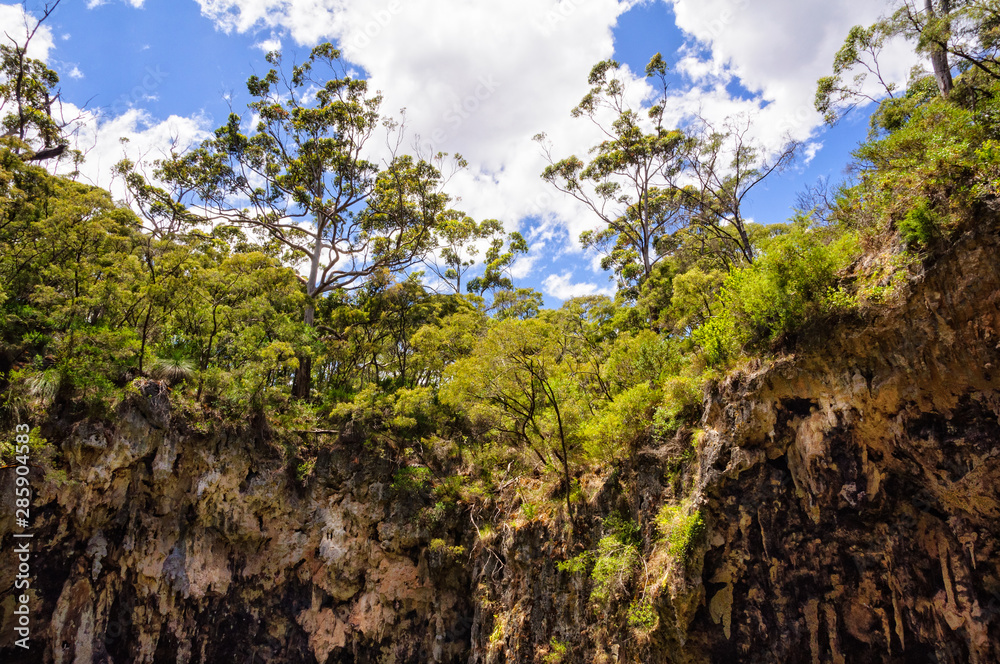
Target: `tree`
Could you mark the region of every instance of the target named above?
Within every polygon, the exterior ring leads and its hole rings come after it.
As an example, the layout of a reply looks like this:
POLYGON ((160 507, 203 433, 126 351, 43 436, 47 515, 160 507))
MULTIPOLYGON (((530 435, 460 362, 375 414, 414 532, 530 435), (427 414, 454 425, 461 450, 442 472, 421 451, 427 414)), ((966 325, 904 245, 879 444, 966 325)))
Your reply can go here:
POLYGON ((698 183, 693 187, 686 187, 681 191, 685 206, 694 211, 689 224, 721 242, 722 261, 730 267, 743 261, 753 264, 755 253, 748 221, 743 215, 743 205, 749 193, 771 175, 780 172, 793 161, 798 145, 790 140, 774 157, 766 158, 764 149, 751 138, 751 117, 729 118, 720 132, 704 121, 704 129, 694 157, 690 162, 690 172, 698 183))
MULTIPOLYGON (((607 256, 603 267, 616 270, 621 284, 636 284, 649 277, 659 257, 655 251, 656 239, 684 223, 683 207, 675 191, 675 183, 693 143, 683 132, 664 126, 666 103, 666 64, 658 53, 646 67, 646 77, 656 82, 659 98, 646 112, 649 121, 644 123, 639 113, 627 105, 625 80, 619 75, 620 64, 612 60, 603 61, 594 66, 588 79, 591 89, 572 113, 574 117, 587 117, 599 127, 608 138, 590 150, 593 158, 587 164, 575 155, 555 162, 547 145, 544 150, 549 163, 541 176, 559 190, 572 196, 592 211, 602 223, 601 228, 584 233, 581 239, 584 244, 603 250, 607 256), (609 110, 616 117, 609 125, 600 120, 609 110)), ((544 145, 546 135, 540 134, 534 138, 544 145)))
MULTIPOLYGON (((6 116, 1 117, 5 136, 15 136, 21 145, 15 146, 14 151, 20 154, 21 148, 30 139, 41 140, 43 148, 52 148, 62 142, 62 132, 64 125, 52 117, 53 105, 58 101, 58 93, 55 88, 59 81, 58 74, 46 66, 44 62, 27 56, 28 47, 45 20, 54 12, 62 0, 57 0, 50 5, 46 3, 41 16, 30 29, 25 24, 25 38, 22 44, 5 32, 5 36, 11 43, 0 44, 0 112, 12 107, 6 116)), ((57 149, 48 155, 57 156, 63 151, 57 149)), ((42 158, 40 151, 32 157, 42 158)))
POLYGON ((443 402, 489 420, 494 431, 520 446, 525 446, 544 465, 558 466, 562 472, 567 511, 572 520, 570 458, 578 446, 576 430, 580 414, 568 365, 563 358, 561 334, 557 326, 535 318, 527 320, 511 319, 495 322, 478 341, 471 356, 461 359, 446 370, 446 382, 441 394, 443 402), (475 408, 467 408, 470 401, 475 408))
MULTIPOLYGON (((663 126, 667 104, 666 65, 658 53, 646 67, 646 77, 657 81, 658 100, 647 110, 652 129, 645 130, 637 112, 626 104, 626 86, 621 77, 613 75, 620 67, 614 60, 596 64, 588 79, 593 87, 572 114, 589 117, 609 138, 590 150, 594 157, 588 165, 575 156, 555 162, 551 157, 542 177, 589 207, 606 226, 581 235, 584 245, 601 249, 606 254, 601 266, 617 273, 620 291, 633 300, 641 296, 642 284, 654 276, 654 268, 665 257, 670 235, 689 227, 704 236, 703 246, 721 251, 720 258, 727 267, 754 260, 754 249, 743 210, 745 199, 762 181, 785 168, 794 158, 798 144, 790 140, 772 157, 751 137, 751 118, 729 118, 720 130, 700 117, 686 133, 663 126), (608 128, 597 117, 609 111, 616 117, 608 128)), ((544 143, 544 134, 535 138, 544 143)))
POLYGON ((450 210, 443 214, 436 227, 435 234, 440 253, 434 254, 425 263, 437 277, 456 294, 461 294, 463 279, 476 263, 475 257, 478 253, 477 242, 501 235, 503 230, 502 224, 498 220, 490 219, 478 222, 460 212, 450 210))
MULTIPOLYGON (((156 176, 171 188, 170 197, 156 189, 144 192, 168 212, 174 202, 199 205, 210 219, 258 228, 306 262, 304 321, 313 327, 316 299, 331 291, 357 289, 376 274, 401 271, 419 261, 433 245, 433 231, 449 200, 441 190, 441 174, 436 165, 396 153, 398 142, 389 161, 381 167, 365 158, 367 144, 380 123, 380 94, 369 95, 365 81, 351 77, 337 50, 328 43, 315 47, 306 62, 292 68, 290 78, 279 72, 282 57, 274 51, 266 59, 274 67, 263 77, 251 76, 247 87, 254 99, 248 108, 259 119, 249 135, 243 133, 244 120, 233 112, 227 123, 197 149, 158 163, 156 176)), ((308 397, 311 385, 311 355, 301 354, 293 392, 299 397, 308 397)), ((381 122, 391 131, 400 129, 397 123, 387 120, 381 122)))
POLYGON ((886 80, 880 66, 879 57, 883 48, 892 35, 892 29, 884 19, 868 27, 856 26, 851 28, 844 44, 835 56, 833 66, 833 75, 818 79, 815 106, 829 124, 833 124, 844 114, 862 102, 876 102, 880 94, 866 85, 870 76, 876 79, 887 97, 893 98, 896 91, 896 83, 886 80), (849 80, 845 80, 845 75, 857 71, 849 80))
POLYGON ((942 98, 949 98, 955 86, 952 71, 957 66, 961 71, 972 70, 992 81, 1000 81, 1000 2, 992 0, 894 0, 896 10, 889 16, 868 27, 856 26, 852 28, 844 45, 835 58, 832 75, 819 80, 815 105, 831 124, 861 101, 877 101, 873 94, 865 91, 864 84, 869 74, 875 74, 889 98, 894 97, 895 85, 883 79, 878 62, 881 49, 889 39, 901 37, 915 43, 916 52, 928 57, 938 92, 942 98), (852 72, 856 72, 851 80, 845 80, 852 72))

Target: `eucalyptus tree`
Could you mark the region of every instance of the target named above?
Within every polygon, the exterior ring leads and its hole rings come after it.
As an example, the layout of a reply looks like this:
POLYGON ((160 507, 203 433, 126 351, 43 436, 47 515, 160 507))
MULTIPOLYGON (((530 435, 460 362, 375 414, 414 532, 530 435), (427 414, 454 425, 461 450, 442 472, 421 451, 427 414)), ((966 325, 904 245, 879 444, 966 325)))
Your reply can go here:
POLYGON ((493 433, 516 448, 527 451, 545 467, 552 467, 561 471, 567 514, 573 520, 571 465, 580 448, 580 424, 584 407, 564 353, 565 344, 562 331, 555 325, 539 318, 520 320, 512 318, 493 322, 476 341, 469 355, 460 359, 445 370, 441 396, 443 402, 468 413, 472 419, 487 423, 493 433))
POLYGON ((607 138, 590 150, 591 158, 589 163, 574 155, 560 160, 553 159, 544 134, 535 137, 544 147, 549 164, 542 174, 543 179, 588 207, 602 224, 600 228, 586 232, 580 237, 584 245, 598 248, 606 254, 604 268, 616 270, 621 285, 638 283, 649 277, 659 257, 656 248, 657 239, 684 224, 684 210, 676 191, 677 177, 683 169, 687 154, 694 146, 693 140, 677 129, 668 128, 665 124, 667 93, 666 64, 658 53, 646 67, 646 77, 655 84, 659 98, 646 112, 648 123, 629 104, 627 87, 618 62, 611 60, 602 61, 593 67, 588 80, 592 87, 572 113, 573 117, 589 119, 598 126, 607 138))
POLYGON ((895 97, 896 85, 883 76, 879 60, 883 48, 890 39, 901 37, 914 43, 916 52, 928 58, 938 92, 944 98, 950 97, 955 86, 953 70, 970 71, 993 82, 1000 81, 1000 2, 996 0, 893 0, 894 11, 870 26, 854 26, 834 59, 832 75, 821 78, 818 82, 816 106, 831 124, 858 103, 877 100, 881 96, 895 97), (881 88, 869 84, 873 75, 881 88))
MULTIPOLYGON (((302 318, 308 327, 314 327, 316 299, 332 291, 357 289, 377 275, 402 271, 421 260, 434 244, 434 230, 450 199, 443 192, 439 165, 398 153, 401 138, 386 143, 389 155, 381 164, 370 159, 371 141, 381 126, 401 137, 399 123, 380 114, 381 95, 369 93, 367 82, 351 76, 338 50, 328 43, 315 47, 306 61, 291 68, 290 76, 283 71, 279 52, 266 55, 271 68, 264 76, 251 76, 248 82, 250 119, 231 112, 227 123, 196 149, 157 163, 156 177, 168 186, 169 193, 156 187, 142 192, 142 179, 130 168, 133 190, 169 213, 177 202, 213 221, 239 224, 255 228, 305 262, 302 280, 307 298, 302 318)), ((293 390, 297 397, 308 397, 311 384, 311 354, 301 353, 293 390)))
POLYGON ((501 222, 495 219, 489 219, 479 222, 459 211, 447 211, 440 217, 435 233, 439 251, 428 258, 425 262, 426 266, 438 277, 445 286, 455 294, 460 294, 462 290, 463 280, 475 266, 479 250, 477 243, 502 236, 503 228, 501 222))
POLYGON ((5 31, 3 36, 6 41, 0 43, 0 111, 4 137, 16 137, 20 143, 13 148, 19 154, 29 139, 41 140, 42 148, 31 157, 38 160, 60 155, 65 147, 62 134, 64 125, 53 117, 53 107, 57 102, 59 94, 56 88, 60 77, 42 61, 28 56, 29 45, 44 23, 58 6, 61 0, 44 5, 41 16, 31 28, 26 22, 23 43, 5 31))
POLYGON ((752 121, 749 116, 728 118, 720 129, 715 128, 702 119, 702 133, 689 164, 688 172, 693 178, 696 184, 684 188, 680 193, 684 204, 692 213, 687 226, 718 241, 721 251, 719 257, 729 268, 741 263, 754 263, 755 249, 750 220, 744 215, 744 205, 748 196, 766 179, 784 169, 794 160, 798 144, 790 140, 779 150, 771 155, 752 135, 752 121))

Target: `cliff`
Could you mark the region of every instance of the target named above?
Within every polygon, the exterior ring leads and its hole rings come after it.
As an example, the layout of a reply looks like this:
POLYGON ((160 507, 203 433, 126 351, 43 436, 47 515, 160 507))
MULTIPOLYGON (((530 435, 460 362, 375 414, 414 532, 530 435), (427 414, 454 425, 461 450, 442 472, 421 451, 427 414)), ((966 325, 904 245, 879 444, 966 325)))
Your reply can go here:
MULTIPOLYGON (((988 663, 1000 660, 1000 241, 992 230, 968 233, 911 279, 900 302, 861 317, 802 332, 802 340, 771 359, 749 363, 707 391, 700 432, 682 431, 669 447, 643 449, 622 467, 584 476, 586 495, 574 527, 557 517, 515 515, 519 486, 478 505, 439 509, 431 493, 398 482, 398 464, 370 453, 363 441, 344 435, 325 445, 310 475, 302 482, 260 425, 204 427, 172 411, 166 385, 142 381, 115 421, 50 426, 48 453, 34 470, 33 648, 28 654, 12 646, 14 593, 3 593, 0 647, 5 662, 587 662, 988 663), (604 606, 594 605, 591 578, 558 563, 595 547, 612 512, 635 519, 641 562, 604 606), (665 504, 684 504, 704 520, 682 555, 669 551, 654 527, 655 516, 665 504), (630 625, 626 611, 639 594, 653 611, 649 621, 630 625), (677 461, 690 440, 697 446, 691 462, 677 461), (483 533, 484 514, 496 525, 483 533)), ((0 588, 13 587, 10 522, 4 519, 0 588)), ((4 469, 0 482, 5 504, 12 504, 13 472, 4 469)))

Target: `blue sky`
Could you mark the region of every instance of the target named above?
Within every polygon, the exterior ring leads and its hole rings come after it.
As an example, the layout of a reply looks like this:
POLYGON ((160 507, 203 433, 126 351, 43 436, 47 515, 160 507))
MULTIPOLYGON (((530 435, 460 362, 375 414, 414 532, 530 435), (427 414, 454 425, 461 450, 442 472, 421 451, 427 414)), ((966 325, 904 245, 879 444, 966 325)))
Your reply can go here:
MULTIPOLYGON (((62 74, 63 100, 86 111, 81 139, 91 155, 83 177, 113 188, 109 168, 127 149, 131 157, 155 158, 171 148, 183 148, 226 120, 230 102, 239 113, 245 109, 247 76, 265 71, 264 50, 280 44, 289 59, 302 59, 316 42, 327 39, 341 43, 347 57, 385 94, 387 113, 406 105, 409 128, 423 140, 436 135, 435 148, 465 154, 471 167, 452 182, 461 207, 477 218, 498 218, 529 236, 533 254, 517 266, 521 284, 543 291, 550 307, 571 295, 607 291, 612 284, 574 239, 595 220, 540 182, 541 156, 530 136, 546 131, 558 155, 583 154, 597 137, 568 114, 586 90, 586 75, 595 61, 612 56, 639 73, 653 54, 660 51, 673 66, 671 85, 678 119, 696 110, 716 120, 738 113, 755 113, 755 135, 766 147, 777 148, 786 132, 807 144, 815 155, 769 181, 749 202, 746 215, 764 223, 786 220, 798 192, 822 176, 839 182, 853 149, 866 133, 867 117, 861 112, 832 129, 823 126, 811 108, 814 80, 825 73, 849 26, 872 21, 882 8, 868 1, 755 0, 752 12, 747 0, 655 0, 625 3, 614 0, 515 0, 503 4, 462 0, 138 0, 63 0, 37 39, 47 61, 62 74), (485 89, 490 91, 460 123, 447 112, 485 89), (117 140, 128 136, 127 148, 117 140)), ((0 28, 17 33, 18 7, 0 5, 0 28)), ((912 64, 901 51, 886 57, 899 77, 912 64)), ((635 82, 636 101, 643 95, 641 76, 635 82)), ((40 4, 29 2, 26 8, 37 15, 40 4)))

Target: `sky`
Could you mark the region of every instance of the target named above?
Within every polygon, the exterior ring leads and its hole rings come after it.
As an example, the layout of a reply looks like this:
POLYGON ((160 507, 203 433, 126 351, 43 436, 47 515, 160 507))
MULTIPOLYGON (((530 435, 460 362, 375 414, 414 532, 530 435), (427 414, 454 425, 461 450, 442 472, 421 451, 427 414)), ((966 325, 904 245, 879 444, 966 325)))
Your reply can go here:
MULTIPOLYGON (((580 294, 613 293, 613 284, 599 266, 599 257, 580 248, 578 234, 597 225, 594 216, 539 178, 546 162, 533 136, 544 131, 555 156, 583 155, 601 138, 592 124, 569 113, 587 91, 587 74, 596 62, 614 57, 628 69, 630 100, 639 106, 650 92, 642 73, 652 54, 661 53, 671 68, 667 118, 679 127, 697 114, 716 124, 738 115, 753 117, 753 137, 767 150, 779 150, 789 137, 804 145, 795 166, 767 181, 749 200, 744 215, 764 224, 787 220, 798 193, 821 178, 841 182, 851 153, 867 132, 867 109, 854 112, 834 128, 826 127, 812 106, 816 79, 829 74, 833 57, 852 25, 872 23, 886 8, 874 0, 358 0, 63 0, 37 33, 30 52, 60 73, 65 116, 77 118, 75 140, 87 156, 79 177, 125 196, 111 169, 123 157, 151 160, 201 141, 233 111, 245 112, 247 77, 267 72, 266 51, 281 50, 286 62, 302 61, 317 42, 334 41, 355 72, 384 94, 383 111, 392 114, 404 107, 409 145, 422 151, 461 153, 470 164, 448 183, 457 207, 477 219, 495 218, 526 236, 532 251, 514 266, 518 284, 543 291, 548 307, 580 294)), ((31 0, 24 4, 0 4, 0 32, 17 39, 45 5, 31 0)), ((915 62, 911 49, 902 44, 888 47, 881 63, 890 78, 902 84, 915 62)))

